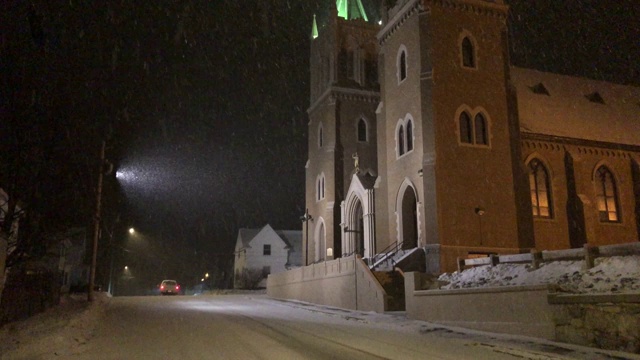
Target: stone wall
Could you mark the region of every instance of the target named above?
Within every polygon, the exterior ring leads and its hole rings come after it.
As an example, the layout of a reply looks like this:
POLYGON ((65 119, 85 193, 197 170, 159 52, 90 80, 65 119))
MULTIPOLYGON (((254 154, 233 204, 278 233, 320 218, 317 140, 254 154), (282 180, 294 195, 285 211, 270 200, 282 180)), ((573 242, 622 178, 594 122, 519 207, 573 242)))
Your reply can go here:
POLYGON ((606 349, 640 353, 640 294, 621 294, 617 295, 577 295, 549 296, 549 302, 558 304, 563 310, 556 318, 556 340, 564 342, 606 349))
POLYGON ((423 290, 431 287, 437 289, 438 282, 424 274, 409 272, 405 274, 406 311, 409 318, 485 331, 537 337, 557 341, 605 349, 640 353, 640 293, 614 294, 563 294, 555 292, 554 286, 516 286, 447 290, 423 290))

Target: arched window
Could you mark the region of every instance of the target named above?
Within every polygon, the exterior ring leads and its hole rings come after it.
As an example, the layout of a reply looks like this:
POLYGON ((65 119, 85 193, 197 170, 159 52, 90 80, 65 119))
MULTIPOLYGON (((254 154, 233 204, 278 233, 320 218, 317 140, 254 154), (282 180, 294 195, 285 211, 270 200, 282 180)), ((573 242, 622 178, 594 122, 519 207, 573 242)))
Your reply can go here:
POLYGON ((460 141, 461 143, 465 143, 472 144, 472 136, 471 119, 467 112, 461 112, 459 119, 460 141))
POLYGON ((486 120, 482 114, 476 114, 474 121, 475 143, 478 144, 487 145, 487 141, 486 120))
POLYGON ((316 184, 316 200, 319 201, 324 199, 325 197, 325 178, 324 174, 322 174, 318 176, 316 184))
POLYGON ((358 122, 357 127, 357 133, 358 141, 362 142, 366 142, 367 140, 367 125, 364 119, 361 118, 358 122))
POLYGON ((403 44, 399 50, 397 57, 397 71, 398 83, 402 82, 403 81, 407 78, 407 53, 406 48, 403 44))
POLYGON ((321 148, 323 147, 323 128, 322 123, 320 123, 318 129, 318 147, 321 148))
POLYGON ((407 146, 407 152, 412 151, 413 149, 413 133, 412 120, 408 119, 406 126, 407 140, 406 142, 407 146))
POLYGON ((462 63, 464 67, 474 68, 476 67, 475 54, 475 50, 472 41, 466 36, 462 41, 461 47, 462 57, 462 63))
POLYGON ((601 166, 597 171, 595 180, 596 186, 597 203, 600 221, 607 222, 620 222, 619 209, 619 203, 615 179, 609 169, 605 166, 601 166))
POLYGON ((405 153, 404 142, 404 128, 402 124, 401 124, 398 130, 398 134, 397 138, 398 144, 398 155, 401 156, 405 153))
POLYGON ((537 159, 532 159, 529 163, 529 179, 533 216, 541 218, 553 218, 553 208, 552 203, 550 181, 548 172, 542 162, 537 159))

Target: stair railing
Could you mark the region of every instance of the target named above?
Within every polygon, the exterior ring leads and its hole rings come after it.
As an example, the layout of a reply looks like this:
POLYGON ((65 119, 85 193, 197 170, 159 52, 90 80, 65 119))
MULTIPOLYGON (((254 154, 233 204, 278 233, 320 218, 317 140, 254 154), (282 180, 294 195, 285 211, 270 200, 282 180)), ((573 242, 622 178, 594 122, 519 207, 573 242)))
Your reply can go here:
POLYGON ((379 253, 384 255, 372 265, 370 265, 370 269, 374 269, 379 265, 384 262, 389 258, 393 256, 401 247, 403 243, 401 242, 396 242, 394 243, 393 243, 388 246, 384 250, 379 253))

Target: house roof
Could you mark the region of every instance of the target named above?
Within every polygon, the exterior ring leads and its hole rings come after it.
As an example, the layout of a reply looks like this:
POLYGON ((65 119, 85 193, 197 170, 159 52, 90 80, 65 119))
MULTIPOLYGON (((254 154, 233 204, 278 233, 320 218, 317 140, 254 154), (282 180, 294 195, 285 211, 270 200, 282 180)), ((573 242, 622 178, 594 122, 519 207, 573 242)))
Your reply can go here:
POLYGON ((240 228, 242 229, 239 229, 238 237, 238 241, 242 243, 241 247, 235 250, 239 250, 243 248, 250 247, 249 244, 254 237, 262 230, 262 228, 258 229, 240 228))
POLYGON ((515 67, 511 67, 511 81, 516 91, 521 132, 630 145, 640 145, 640 88, 581 78, 550 73, 515 67))
POLYGON ((302 266, 302 230, 281 230, 276 232, 287 244, 289 248, 289 255, 288 264, 292 266, 302 266))

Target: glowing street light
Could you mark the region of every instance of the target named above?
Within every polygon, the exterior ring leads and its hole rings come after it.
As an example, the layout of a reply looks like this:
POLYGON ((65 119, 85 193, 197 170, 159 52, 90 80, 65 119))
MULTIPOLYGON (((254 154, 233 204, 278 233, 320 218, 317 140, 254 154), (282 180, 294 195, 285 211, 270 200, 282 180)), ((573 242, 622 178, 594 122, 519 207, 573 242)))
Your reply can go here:
POLYGON ((209 273, 206 273, 205 276, 205 278, 209 278, 209 273))
POLYGON ((133 227, 129 229, 129 233, 133 235, 135 233, 135 229, 133 227))
POLYGON ((124 270, 128 270, 128 266, 126 266, 125 265, 124 270))

